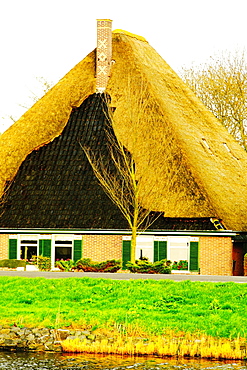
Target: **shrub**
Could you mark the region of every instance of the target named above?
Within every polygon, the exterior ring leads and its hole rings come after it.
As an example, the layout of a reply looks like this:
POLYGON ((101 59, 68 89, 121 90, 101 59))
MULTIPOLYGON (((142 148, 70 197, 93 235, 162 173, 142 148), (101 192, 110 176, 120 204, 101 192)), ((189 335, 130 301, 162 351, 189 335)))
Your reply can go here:
POLYGON ((172 270, 188 270, 188 261, 186 260, 181 260, 178 262, 174 261, 172 265, 172 270))
POLYGON ((247 252, 244 256, 244 276, 247 276, 247 252))
POLYGON ((26 262, 25 260, 9 259, 3 259, 5 260, 0 260, 0 267, 15 268, 20 267, 24 267, 26 266, 26 262))
POLYGON ((171 261, 164 259, 163 260, 157 261, 153 263, 148 261, 149 260, 138 260, 134 263, 128 262, 125 266, 131 271, 129 272, 138 273, 142 273, 163 274, 170 274, 171 272, 171 261))
POLYGON ((39 270, 43 271, 47 271, 51 270, 51 258, 47 257, 39 256, 32 256, 31 263, 29 261, 29 264, 32 264, 37 265, 39 270))
POLYGON ((47 271, 51 270, 51 258, 48 257, 38 256, 38 269, 42 271, 47 271))
POLYGON ((118 271, 121 267, 121 263, 120 260, 113 260, 115 259, 105 261, 103 262, 95 262, 88 258, 84 258, 79 260, 76 262, 76 269, 80 271, 81 270, 87 272, 109 272, 113 273, 118 271))
POLYGON ((71 270, 75 267, 75 263, 74 261, 69 259, 70 260, 59 260, 55 262, 55 267, 57 267, 62 271, 67 271, 65 272, 71 271, 73 271, 71 270))

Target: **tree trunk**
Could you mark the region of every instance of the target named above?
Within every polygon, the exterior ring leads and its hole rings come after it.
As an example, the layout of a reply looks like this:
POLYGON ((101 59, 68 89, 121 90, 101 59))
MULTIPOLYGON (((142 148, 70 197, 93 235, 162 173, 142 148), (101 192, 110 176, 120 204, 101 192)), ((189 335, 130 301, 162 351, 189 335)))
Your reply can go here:
POLYGON ((28 248, 29 247, 25 246, 25 250, 24 255, 25 265, 24 269, 26 272, 27 258, 28 248))
POLYGON ((135 194, 134 201, 134 208, 133 219, 131 228, 132 232, 131 243, 131 263, 135 263, 136 257, 136 246, 137 232, 138 226, 137 228, 138 223, 139 213, 139 207, 138 196, 139 190, 134 175, 134 168, 132 174, 133 178, 134 196, 135 194))
POLYGON ((131 245, 131 263, 135 263, 136 257, 136 243, 137 233, 137 229, 134 225, 132 228, 131 245))

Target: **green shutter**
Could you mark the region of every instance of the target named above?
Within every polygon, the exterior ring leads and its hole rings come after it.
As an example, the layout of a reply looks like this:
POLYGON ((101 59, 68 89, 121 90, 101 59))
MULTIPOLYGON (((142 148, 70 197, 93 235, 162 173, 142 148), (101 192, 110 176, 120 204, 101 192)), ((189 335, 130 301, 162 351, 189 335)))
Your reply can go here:
POLYGON ((17 239, 9 239, 9 259, 17 259, 17 239))
POLYGON ((167 259, 167 241, 156 241, 158 240, 154 241, 154 262, 159 261, 163 259, 167 259))
POLYGON ((81 259, 82 257, 82 240, 74 240, 74 246, 73 261, 75 262, 81 259))
POLYGON ((51 258, 51 240, 49 239, 42 239, 44 240, 39 240, 39 255, 44 256, 42 257, 47 257, 51 258))
POLYGON ((38 253, 39 256, 42 256, 43 254, 43 240, 39 240, 38 253))
POLYGON ((122 245, 122 269, 124 270, 128 268, 126 268, 126 264, 131 258, 131 240, 123 240, 122 245))
POLYGON ((198 271, 199 267, 198 256, 198 242, 190 242, 190 261, 189 270, 192 271, 198 271))
POLYGON ((159 241, 159 260, 166 259, 167 259, 167 241, 159 241))
POLYGON ((159 241, 154 241, 154 262, 158 261, 159 259, 159 241))

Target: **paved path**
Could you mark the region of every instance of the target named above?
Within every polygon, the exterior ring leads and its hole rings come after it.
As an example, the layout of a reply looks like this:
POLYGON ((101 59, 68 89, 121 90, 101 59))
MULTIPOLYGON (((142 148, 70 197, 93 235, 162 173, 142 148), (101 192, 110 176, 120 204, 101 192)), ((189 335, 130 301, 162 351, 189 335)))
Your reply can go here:
POLYGON ((34 278, 39 277, 43 277, 48 279, 59 278, 69 278, 73 277, 80 278, 86 277, 97 278, 103 278, 117 280, 143 279, 163 280, 167 279, 175 281, 182 281, 187 280, 205 282, 205 281, 218 282, 226 282, 247 283, 247 277, 241 276, 223 276, 201 275, 196 275, 174 274, 142 274, 120 273, 102 273, 70 272, 29 272, 21 271, 23 272, 9 271, 0 271, 0 276, 25 277, 34 278))

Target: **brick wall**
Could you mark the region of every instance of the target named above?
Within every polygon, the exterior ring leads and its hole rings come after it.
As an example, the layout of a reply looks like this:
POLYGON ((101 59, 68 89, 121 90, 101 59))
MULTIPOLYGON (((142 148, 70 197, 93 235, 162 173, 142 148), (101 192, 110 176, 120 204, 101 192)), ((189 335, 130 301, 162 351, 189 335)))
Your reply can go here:
MULTIPOLYGON (((232 275, 232 253, 233 245, 230 237, 200 237, 199 248, 199 257, 200 273, 203 275, 232 275)), ((83 235, 83 257, 90 258, 94 261, 104 261, 108 259, 122 259, 122 235, 83 235)), ((9 235, 0 235, 0 259, 8 259, 8 245, 9 235)))
POLYGON ((90 258, 94 261, 101 262, 110 259, 122 259, 122 236, 116 235, 84 235, 83 238, 83 258, 90 258))
POLYGON ((8 259, 8 245, 9 235, 1 234, 0 235, 0 259, 8 259))
POLYGON ((96 79, 96 91, 102 93, 106 88, 109 77, 111 64, 112 54, 112 21, 108 19, 104 20, 97 20, 97 48, 96 79))
POLYGON ((230 237, 200 237, 199 253, 200 265, 200 273, 203 275, 232 275, 232 250, 233 246, 232 241, 230 237))

